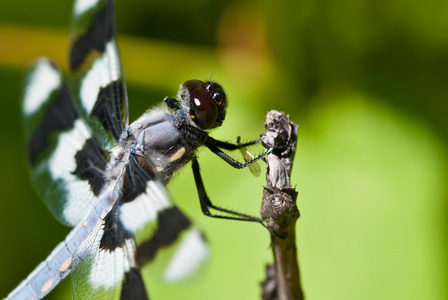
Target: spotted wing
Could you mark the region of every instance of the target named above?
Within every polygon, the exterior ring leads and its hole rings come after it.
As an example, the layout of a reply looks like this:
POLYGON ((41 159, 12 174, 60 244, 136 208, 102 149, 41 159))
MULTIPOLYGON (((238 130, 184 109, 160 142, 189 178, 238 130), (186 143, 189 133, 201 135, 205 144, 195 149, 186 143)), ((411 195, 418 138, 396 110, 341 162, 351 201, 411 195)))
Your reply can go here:
POLYGON ((122 74, 119 54, 116 43, 113 1, 93 1, 79 0, 74 3, 72 41, 70 52, 70 85, 65 84, 57 67, 47 60, 43 59, 36 63, 29 74, 25 90, 23 106, 31 173, 35 188, 46 204, 59 221, 70 226, 76 225, 94 204, 104 184, 104 173, 109 159, 107 151, 115 144, 127 122, 127 103, 125 83, 122 74))
POLYGON ((74 5, 69 67, 70 71, 70 83, 82 117, 86 119, 94 134, 105 149, 110 149, 119 138, 122 131, 128 124, 126 88, 121 65, 120 56, 117 45, 115 26, 114 1, 110 0, 77 0, 74 5))
POLYGON ((149 299, 141 272, 141 267, 154 261, 159 253, 167 249, 176 248, 176 252, 167 267, 164 275, 166 280, 179 280, 194 271, 207 255, 208 251, 207 245, 200 231, 194 227, 186 216, 175 206, 171 202, 162 183, 148 160, 138 156, 131 155, 128 163, 114 190, 114 195, 117 199, 113 208, 100 224, 80 246, 75 254, 74 267, 72 274, 72 289, 74 299, 149 299))
POLYGON ((104 184, 104 172, 109 159, 108 153, 99 148, 95 138, 79 113, 69 88, 64 82, 58 68, 48 59, 42 58, 31 67, 26 80, 22 109, 31 177, 36 190, 55 217, 66 225, 73 226, 79 223, 95 202, 104 184))

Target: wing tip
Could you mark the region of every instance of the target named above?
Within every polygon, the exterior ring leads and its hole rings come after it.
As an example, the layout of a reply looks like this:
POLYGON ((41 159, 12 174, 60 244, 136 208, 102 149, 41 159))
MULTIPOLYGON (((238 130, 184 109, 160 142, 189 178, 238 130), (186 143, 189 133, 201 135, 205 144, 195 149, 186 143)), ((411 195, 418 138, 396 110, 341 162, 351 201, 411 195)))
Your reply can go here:
POLYGON ((202 265, 205 260, 209 255, 209 248, 204 235, 198 228, 193 228, 185 235, 179 247, 173 256, 165 270, 163 277, 166 282, 175 282, 183 280, 195 273, 202 265))

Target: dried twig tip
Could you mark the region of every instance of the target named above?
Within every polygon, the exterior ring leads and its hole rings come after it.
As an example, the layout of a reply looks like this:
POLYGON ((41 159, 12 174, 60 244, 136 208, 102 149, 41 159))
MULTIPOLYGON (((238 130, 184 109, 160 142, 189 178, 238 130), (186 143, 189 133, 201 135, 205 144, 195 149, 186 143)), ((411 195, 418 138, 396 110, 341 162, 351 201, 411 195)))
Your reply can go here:
POLYGON ((274 266, 268 269, 267 279, 263 286, 263 299, 268 300, 278 299, 283 300, 290 299, 303 300, 303 293, 300 284, 300 276, 298 267, 295 228, 296 221, 299 217, 299 212, 296 205, 297 193, 290 185, 291 170, 296 148, 298 129, 298 125, 289 120, 289 116, 273 110, 268 112, 265 124, 266 134, 261 135, 262 144, 266 147, 275 149, 267 156, 266 186, 264 190, 261 211, 261 216, 270 228, 284 239, 272 235, 272 243, 274 258, 274 266), (275 269, 275 276, 271 274, 275 269))

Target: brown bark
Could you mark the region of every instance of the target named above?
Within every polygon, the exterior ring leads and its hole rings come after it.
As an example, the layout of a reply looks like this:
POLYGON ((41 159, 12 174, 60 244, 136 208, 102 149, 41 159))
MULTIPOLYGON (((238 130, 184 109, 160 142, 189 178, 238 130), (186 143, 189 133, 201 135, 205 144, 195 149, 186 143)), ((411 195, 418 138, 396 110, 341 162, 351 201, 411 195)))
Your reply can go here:
POLYGON ((274 264, 267 267, 267 280, 262 284, 263 292, 263 300, 271 300, 275 299, 284 300, 300 300, 304 298, 300 282, 300 276, 297 257, 295 226, 300 214, 296 205, 297 193, 295 189, 291 187, 290 180, 291 171, 297 143, 298 125, 289 120, 289 116, 275 111, 270 111, 267 115, 265 126, 266 134, 261 136, 262 144, 266 147, 275 147, 275 149, 267 158, 266 186, 264 190, 261 211, 261 217, 278 236, 271 235, 274 264))

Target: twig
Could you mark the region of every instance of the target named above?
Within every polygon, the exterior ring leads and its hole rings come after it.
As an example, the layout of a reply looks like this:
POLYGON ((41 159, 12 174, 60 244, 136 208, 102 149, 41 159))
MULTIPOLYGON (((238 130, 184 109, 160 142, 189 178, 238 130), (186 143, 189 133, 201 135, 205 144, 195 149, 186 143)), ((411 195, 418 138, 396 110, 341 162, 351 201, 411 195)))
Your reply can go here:
POLYGON ((298 125, 289 120, 289 116, 275 111, 270 111, 267 115, 265 126, 266 134, 261 136, 262 144, 266 147, 278 147, 267 158, 266 186, 263 193, 263 200, 261 208, 261 218, 267 222, 267 226, 283 238, 271 235, 274 260, 274 264, 267 267, 267 280, 262 284, 263 292, 263 300, 281 300, 304 299, 303 292, 300 283, 300 278, 297 257, 295 226, 300 214, 296 205, 297 192, 290 184, 290 176, 297 143, 298 125))

